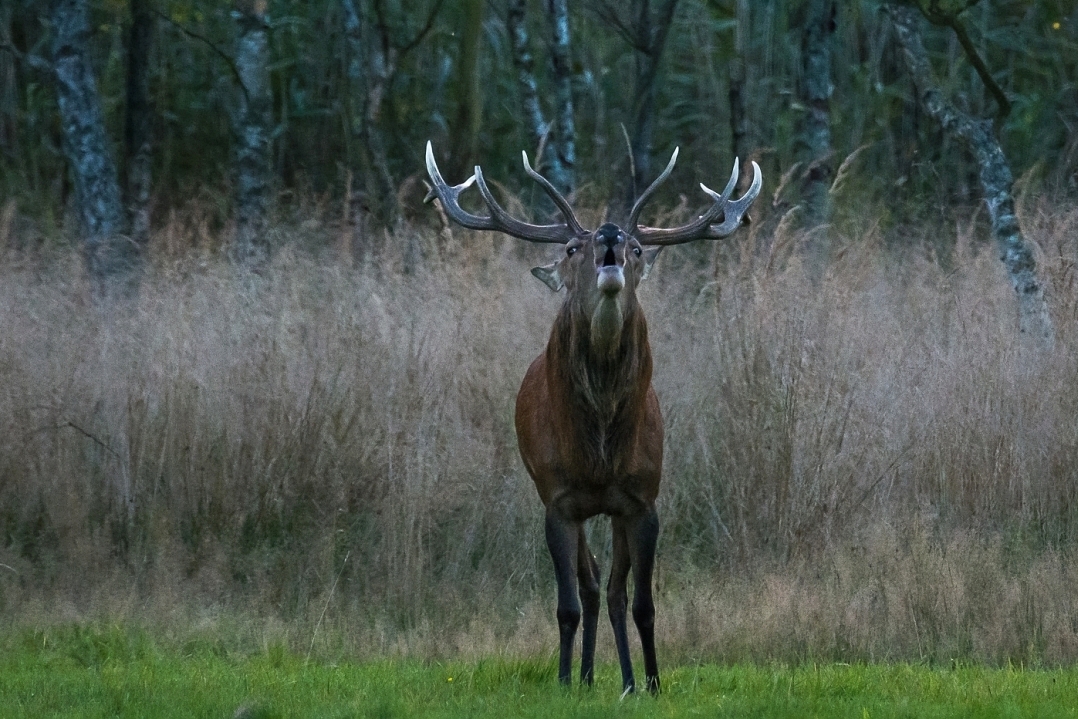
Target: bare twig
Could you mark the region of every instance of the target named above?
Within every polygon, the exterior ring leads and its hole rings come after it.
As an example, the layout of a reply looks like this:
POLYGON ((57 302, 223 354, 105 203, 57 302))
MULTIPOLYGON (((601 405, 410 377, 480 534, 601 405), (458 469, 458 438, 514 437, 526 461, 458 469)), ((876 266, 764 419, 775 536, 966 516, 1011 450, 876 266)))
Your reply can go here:
POLYGON ((119 460, 120 455, 105 442, 90 432, 70 420, 56 427, 58 429, 69 427, 74 429, 95 443, 119 460))
POLYGON ((942 27, 947 27, 953 30, 969 61, 996 102, 999 109, 998 119, 1005 119, 1011 113, 1011 103, 1000 86, 995 80, 985 62, 977 50, 964 25, 958 16, 978 3, 980 0, 967 0, 961 8, 956 10, 947 10, 941 7, 938 0, 929 0, 927 5, 920 2, 913 3, 931 24, 942 27))
POLYGON ((242 80, 239 70, 231 56, 206 37, 188 28, 175 20, 165 13, 155 8, 151 8, 151 12, 175 27, 189 37, 205 44, 226 63, 243 91, 246 99, 249 103, 250 99, 247 95, 247 89, 242 80))
POLYGON ((350 549, 342 562, 342 565, 330 589, 329 595, 327 599, 313 633, 311 642, 305 660, 305 666, 309 663, 310 657, 313 651, 313 647, 322 622, 332 599, 335 588, 344 570, 346 564, 350 556, 350 549))
POLYGON ((436 0, 424 24, 411 41, 397 47, 400 59, 402 58, 409 52, 421 43, 423 39, 427 36, 433 27, 434 22, 445 0, 436 0))
POLYGON ((12 55, 18 63, 23 64, 33 69, 43 72, 52 73, 54 68, 50 62, 38 55, 21 51, 10 42, 8 38, 5 37, 0 40, 0 51, 5 51, 12 55))
POLYGON ((636 177, 635 162, 631 139, 630 138, 624 123, 619 123, 622 133, 626 143, 629 163, 630 165, 630 175, 633 183, 632 188, 632 192, 634 199, 637 195, 637 191, 635 179, 636 177))

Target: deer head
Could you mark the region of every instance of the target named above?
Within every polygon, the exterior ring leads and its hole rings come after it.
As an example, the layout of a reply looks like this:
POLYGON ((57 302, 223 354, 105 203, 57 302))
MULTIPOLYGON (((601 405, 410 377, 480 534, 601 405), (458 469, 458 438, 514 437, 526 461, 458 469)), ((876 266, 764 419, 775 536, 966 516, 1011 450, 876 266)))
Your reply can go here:
POLYGON ((682 226, 670 228, 653 228, 640 225, 638 221, 644 206, 673 171, 678 154, 676 148, 666 168, 635 202, 624 228, 612 223, 605 223, 595 230, 587 230, 581 225, 569 203, 550 182, 531 167, 526 153, 521 152, 526 173, 542 186, 564 218, 564 223, 542 225, 527 223, 512 217, 497 202, 485 181, 481 167, 476 166, 474 174, 460 185, 449 186, 440 175, 429 140, 426 147, 426 164, 433 186, 426 199, 438 198, 448 217, 465 228, 498 231, 531 242, 560 244, 564 246, 564 255, 551 265, 534 268, 531 273, 553 290, 567 289, 566 306, 591 318, 593 349, 609 348, 616 341, 622 318, 635 309, 637 286, 648 274, 662 247, 697 240, 715 240, 728 237, 739 227, 762 186, 761 168, 753 161, 754 178, 749 190, 738 200, 729 199, 738 181, 738 164, 736 160, 729 180, 721 195, 701 183, 700 188, 713 199, 710 207, 696 219, 682 226), (474 215, 459 205, 459 195, 472 185, 476 185, 489 211, 489 216, 474 215))

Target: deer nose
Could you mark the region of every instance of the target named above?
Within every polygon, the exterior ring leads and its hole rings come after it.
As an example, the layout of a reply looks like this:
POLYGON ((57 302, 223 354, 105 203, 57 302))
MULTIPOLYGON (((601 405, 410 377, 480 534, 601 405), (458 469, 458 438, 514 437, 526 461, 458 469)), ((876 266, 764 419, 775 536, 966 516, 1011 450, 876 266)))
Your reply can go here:
POLYGON ((622 234, 619 228, 615 225, 611 223, 606 223, 596 232, 596 240, 606 247, 603 257, 602 266, 605 267, 617 265, 617 260, 614 248, 622 242, 622 234))

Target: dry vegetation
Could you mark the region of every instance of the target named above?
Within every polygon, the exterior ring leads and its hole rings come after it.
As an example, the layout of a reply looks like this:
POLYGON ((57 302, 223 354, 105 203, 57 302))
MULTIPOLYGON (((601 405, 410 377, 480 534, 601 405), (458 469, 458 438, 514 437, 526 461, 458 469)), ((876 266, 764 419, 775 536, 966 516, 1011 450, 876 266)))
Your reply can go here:
MULTIPOLYGON (((238 276, 206 249, 176 259, 161 250, 135 307, 106 313, 86 305, 77 258, 9 253, 0 276, 0 609, 15 622, 109 616, 183 627, 218 627, 229 621, 275 627, 297 646, 371 654, 546 653, 554 649, 553 583, 541 531, 541 508, 517 456, 511 418, 517 383, 543 343, 558 300, 526 272, 549 252, 488 235, 417 233, 372 249, 354 265, 287 245, 263 276, 238 276), (427 257, 409 274, 399 270, 419 237, 427 257)), ((642 292, 656 358, 655 382, 668 424, 658 579, 659 631, 668 656, 741 658, 968 658, 1056 663, 1078 660, 1078 345, 1075 274, 1078 208, 1027 207, 1022 223, 1039 246, 1059 336, 1054 350, 1041 351, 1016 336, 1015 304, 999 262, 966 221, 922 229, 923 236, 888 237, 870 228, 851 236, 825 279, 813 284, 797 262, 798 235, 761 228, 723 260, 707 247, 668 249, 642 292), (945 263, 932 259, 941 231, 955 244, 945 263)), ((177 218, 163 231, 159 246, 179 245, 192 230, 177 218)), ((605 528, 597 521, 591 531, 602 548, 605 528)))

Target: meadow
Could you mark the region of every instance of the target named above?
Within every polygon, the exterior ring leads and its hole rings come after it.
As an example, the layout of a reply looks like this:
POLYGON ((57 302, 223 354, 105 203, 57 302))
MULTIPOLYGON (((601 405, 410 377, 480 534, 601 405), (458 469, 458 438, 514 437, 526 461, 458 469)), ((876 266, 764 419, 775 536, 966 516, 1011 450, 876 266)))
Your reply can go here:
MULTIPOLYGON (((214 633, 227 637, 239 667, 266 667, 265 646, 314 662, 286 681, 331 682, 336 670, 376 678, 395 665, 438 687, 437 701, 466 701, 438 683, 433 662, 477 672, 480 665, 546 676, 556 636, 552 578, 541 529, 541 506, 516 455, 512 403, 525 367, 542 348, 559 299, 527 273, 550 252, 498 236, 421 227, 339 240, 331 221, 317 216, 276 230, 274 262, 258 274, 242 274, 224 262, 214 232, 194 217, 175 217, 155 234, 153 258, 135 302, 103 309, 89 303, 78 256, 62 247, 7 249, 0 273, 0 615, 8 647, 40 632, 115 624, 179 646, 214 633)), ((922 226, 895 226, 882 217, 845 218, 833 241, 833 264, 814 279, 799 260, 807 236, 776 222, 755 223, 736 243, 667 249, 642 290, 667 436, 657 577, 658 637, 672 695, 698 668, 714 681, 809 682, 813 662, 828 663, 838 682, 895 682, 895 673, 968 665, 1006 687, 1011 666, 1043 669, 1015 680, 1037 686, 1078 658, 1075 537, 1078 529, 1078 305, 1078 207, 1024 197, 1021 224, 1037 250, 1058 335, 1052 348, 1043 347, 1019 334, 1013 294, 979 217, 928 217, 922 226)), ((221 659, 152 652, 180 676, 195 676, 221 659)), ((46 644, 8 665, 5 682, 51 662, 46 644)), ((103 677, 57 659, 57 676, 88 688, 103 677)), ((607 529, 597 520, 589 529, 602 566, 609 567, 607 529)), ((610 702, 614 693, 598 688, 594 695, 566 694, 559 702, 610 702)), ((119 660, 122 677, 155 670, 137 657, 119 660)), ((600 661, 614 659, 606 626, 599 636, 600 661)), ((238 688, 217 706, 242 699, 238 688)))
POLYGON ((279 717, 599 717, 848 717, 852 719, 899 717, 1072 717, 1077 715, 1078 673, 1073 669, 1033 670, 1012 666, 996 669, 957 664, 939 669, 910 664, 876 665, 686 664, 667 673, 662 696, 619 696, 620 677, 614 664, 600 665, 593 689, 558 687, 555 658, 489 659, 476 662, 399 660, 312 662, 276 643, 249 655, 230 652, 214 639, 161 642, 128 628, 97 626, 32 631, 6 641, 0 665, 0 717, 234 717, 238 719, 271 719, 279 717))

